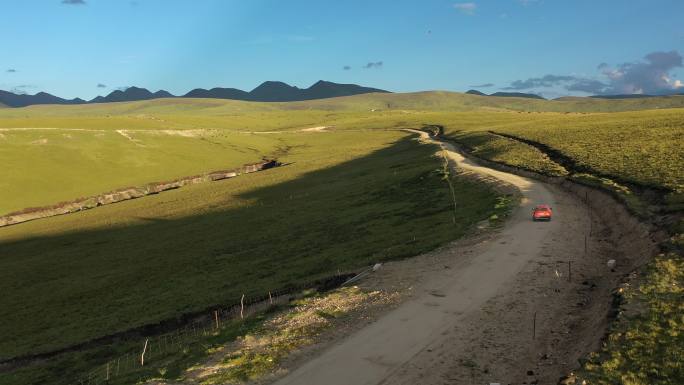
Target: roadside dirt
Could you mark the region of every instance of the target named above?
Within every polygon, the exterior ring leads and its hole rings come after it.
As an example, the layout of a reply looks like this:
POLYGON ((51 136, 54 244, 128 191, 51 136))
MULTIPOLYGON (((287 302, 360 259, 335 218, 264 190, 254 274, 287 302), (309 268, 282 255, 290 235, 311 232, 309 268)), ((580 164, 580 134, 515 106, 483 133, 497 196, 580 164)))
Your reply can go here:
POLYGON ((363 289, 401 293, 401 304, 380 309, 348 321, 347 325, 324 335, 319 343, 292 356, 275 375, 264 382, 280 385, 443 384, 556 384, 561 376, 573 370, 583 355, 598 348, 608 322, 612 299, 611 291, 635 265, 630 256, 641 255, 630 242, 631 251, 621 250, 623 233, 612 223, 607 223, 598 215, 590 215, 588 207, 577 197, 553 185, 480 166, 456 152, 450 144, 442 144, 458 170, 483 175, 520 189, 521 203, 500 231, 482 233, 411 259, 389 263, 359 283, 363 289), (538 203, 550 204, 554 210, 554 221, 541 223, 531 221, 531 208, 538 203), (618 262, 612 271, 605 263, 611 258, 618 262))

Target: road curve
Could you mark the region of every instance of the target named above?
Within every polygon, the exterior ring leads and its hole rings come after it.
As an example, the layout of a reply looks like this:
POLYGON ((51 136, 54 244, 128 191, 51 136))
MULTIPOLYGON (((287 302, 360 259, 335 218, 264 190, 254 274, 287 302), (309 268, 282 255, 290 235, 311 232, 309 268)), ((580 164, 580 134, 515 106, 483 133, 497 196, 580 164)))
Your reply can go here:
MULTIPOLYGON (((433 343, 441 339, 447 330, 458 327, 468 315, 478 310, 487 300, 508 289, 519 271, 531 260, 541 253, 543 242, 550 232, 562 225, 562 220, 556 220, 546 223, 532 222, 531 209, 535 204, 546 203, 554 207, 556 217, 562 218, 563 213, 558 211, 554 194, 541 182, 481 166, 460 154, 449 143, 441 143, 449 158, 460 168, 498 179, 519 188, 522 196, 520 207, 515 210, 502 231, 485 245, 463 267, 428 282, 427 288, 371 324, 327 349, 322 354, 299 367, 275 383, 277 385, 369 385, 386 384, 395 371, 433 343)), ((422 132, 423 140, 429 140, 422 132)))

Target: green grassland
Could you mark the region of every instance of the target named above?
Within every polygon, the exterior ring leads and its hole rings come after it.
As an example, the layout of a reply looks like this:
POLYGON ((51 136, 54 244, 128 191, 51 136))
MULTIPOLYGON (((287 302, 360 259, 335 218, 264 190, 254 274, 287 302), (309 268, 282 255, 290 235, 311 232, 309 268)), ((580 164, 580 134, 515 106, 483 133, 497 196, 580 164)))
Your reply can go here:
POLYGON ((274 153, 280 146, 277 139, 261 135, 238 136, 231 134, 265 131, 292 131, 325 125, 337 130, 371 130, 419 127, 423 124, 442 124, 455 139, 476 141, 482 156, 519 166, 528 161, 531 169, 555 174, 562 171, 540 153, 528 146, 488 135, 489 130, 515 135, 546 144, 598 172, 617 180, 681 191, 683 154, 677 147, 681 142, 684 110, 663 108, 684 106, 684 96, 641 99, 609 100, 582 98, 549 101, 519 98, 499 98, 444 92, 425 92, 409 94, 375 94, 291 103, 260 103, 207 99, 163 99, 136 102, 67 106, 35 106, 0 111, 0 128, 61 128, 65 130, 0 131, 0 160, 5 166, 0 185, 0 213, 31 206, 43 205, 118 188, 205 172, 215 168, 229 168, 274 153), (176 130, 200 130, 196 137, 184 137, 167 133, 176 130), (166 132, 150 139, 144 130, 166 132), (124 130, 140 142, 129 140, 116 130, 124 130), (33 166, 22 161, 30 156, 33 166), (629 110, 658 107, 652 110, 634 111, 629 110))
POLYGON ((566 175, 567 171, 541 151, 529 145, 491 133, 502 133, 536 141, 611 179, 682 193, 683 179, 684 97, 614 100, 575 98, 554 101, 484 97, 443 92, 376 94, 292 103, 257 103, 204 99, 163 99, 140 102, 74 106, 38 106, 0 109, 0 187, 0 212, 61 201, 114 189, 238 166, 274 154, 289 166, 218 182, 202 184, 83 212, 0 229, 0 292, 13 294, 0 297, 0 336, 0 358, 47 351, 234 300, 243 293, 254 295, 384 260, 415 255, 463 235, 471 225, 495 212, 496 195, 486 188, 461 179, 455 179, 457 199, 462 202, 455 222, 450 210, 450 195, 432 146, 416 144, 396 129, 443 124, 449 137, 472 148, 478 156, 551 175, 566 175), (326 125, 331 132, 306 133, 299 130, 326 125))
POLYGON ((538 172, 546 175, 559 176, 563 176, 568 174, 567 170, 552 160, 545 154, 534 147, 503 137, 495 135, 485 131, 458 131, 449 133, 449 137, 459 143, 465 145, 468 150, 476 156, 486 159, 516 167, 538 172))
POLYGON ((69 129, 41 130, 18 130, 4 131, 0 128, 0 163, 3 167, 0 183, 0 213, 2 214, 28 207, 44 206, 85 196, 93 195, 128 186, 136 186, 156 181, 164 181, 214 170, 227 169, 258 161, 264 156, 271 156, 277 153, 280 143, 276 137, 261 135, 228 135, 213 131, 184 132, 186 136, 174 135, 175 131, 165 132, 148 130, 119 132, 101 129, 85 131, 69 129))
POLYGON ((222 303, 233 302, 242 294, 255 295, 385 260, 415 255, 464 234, 472 224, 488 217, 495 211, 496 195, 480 185, 460 179, 456 181, 456 200, 470 203, 459 207, 456 219, 452 217, 453 205, 433 145, 419 145, 404 133, 385 131, 365 134, 362 141, 356 133, 291 134, 284 139, 291 151, 281 159, 291 165, 220 182, 202 184, 70 215, 55 217, 0 229, 0 292, 13 294, 0 298, 1 335, 0 352, 6 357, 51 350, 222 303))
POLYGON ((681 384, 684 376, 684 260, 680 255, 670 253, 660 255, 646 268, 641 285, 634 287, 627 286, 623 294, 627 302, 627 311, 623 312, 614 325, 603 349, 591 355, 585 364, 581 376, 592 384, 608 385, 613 384, 648 385, 654 384, 673 385, 681 384))
POLYGON ((676 191, 684 192, 684 152, 680 149, 684 141, 684 110, 679 109, 571 116, 539 120, 532 122, 522 122, 488 129, 512 134, 545 144, 577 161, 580 166, 586 166, 602 174, 616 177, 621 180, 646 186, 663 187, 676 191))

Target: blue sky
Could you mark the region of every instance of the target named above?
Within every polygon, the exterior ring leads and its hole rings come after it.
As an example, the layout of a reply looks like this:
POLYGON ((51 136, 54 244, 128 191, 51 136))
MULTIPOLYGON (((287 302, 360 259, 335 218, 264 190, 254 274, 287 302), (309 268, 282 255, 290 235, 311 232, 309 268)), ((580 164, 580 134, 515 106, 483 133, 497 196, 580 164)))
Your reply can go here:
POLYGON ((475 85, 494 84, 480 89, 488 93, 504 89, 540 93, 552 97, 567 94, 585 94, 576 89, 601 93, 681 91, 681 56, 684 52, 684 0, 557 1, 549 0, 414 1, 186 0, 0 0, 0 51, 0 89, 32 93, 44 91, 65 97, 89 98, 131 85, 181 94, 197 87, 233 87, 249 90, 266 80, 279 80, 304 88, 320 79, 371 86, 399 92, 437 89, 464 91, 475 85))

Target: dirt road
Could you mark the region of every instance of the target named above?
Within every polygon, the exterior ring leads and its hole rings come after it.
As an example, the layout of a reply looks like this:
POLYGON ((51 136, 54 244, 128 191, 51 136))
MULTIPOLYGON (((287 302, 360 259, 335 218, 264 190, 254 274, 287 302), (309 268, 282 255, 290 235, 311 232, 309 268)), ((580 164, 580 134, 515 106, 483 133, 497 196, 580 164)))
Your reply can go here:
MULTIPOLYGON (((532 350, 534 315, 523 309, 516 310, 506 298, 515 291, 516 297, 525 296, 520 286, 523 269, 533 261, 548 258, 549 247, 560 248, 564 254, 575 254, 588 226, 581 203, 560 190, 537 181, 480 166, 462 156, 450 144, 442 144, 449 156, 460 168, 498 179, 518 188, 522 194, 521 205, 507 222, 504 229, 493 238, 481 242, 468 250, 457 247, 440 250, 443 260, 456 264, 448 269, 438 269, 424 277, 414 296, 373 323, 327 349, 280 380, 276 385, 316 385, 407 384, 468 384, 483 381, 510 383, 511 379, 520 377, 520 373, 506 373, 516 361, 516 357, 510 357, 505 364, 497 366, 497 353, 510 347, 510 351, 528 363, 526 352, 532 350), (531 221, 531 208, 538 203, 550 204, 554 209, 554 221, 541 223, 531 221), (473 339, 485 325, 494 329, 495 339, 502 345, 486 348, 487 335, 473 339), (489 314, 482 313, 488 308, 489 314)), ((553 285, 553 276, 544 271, 546 283, 553 285)), ((539 333, 543 332, 544 317, 540 315, 539 333)), ((526 290, 533 290, 545 284, 527 285, 526 290)), ((563 274, 556 267, 555 274, 556 280, 563 274)), ((530 373, 526 370, 517 368, 524 376, 530 373)))

